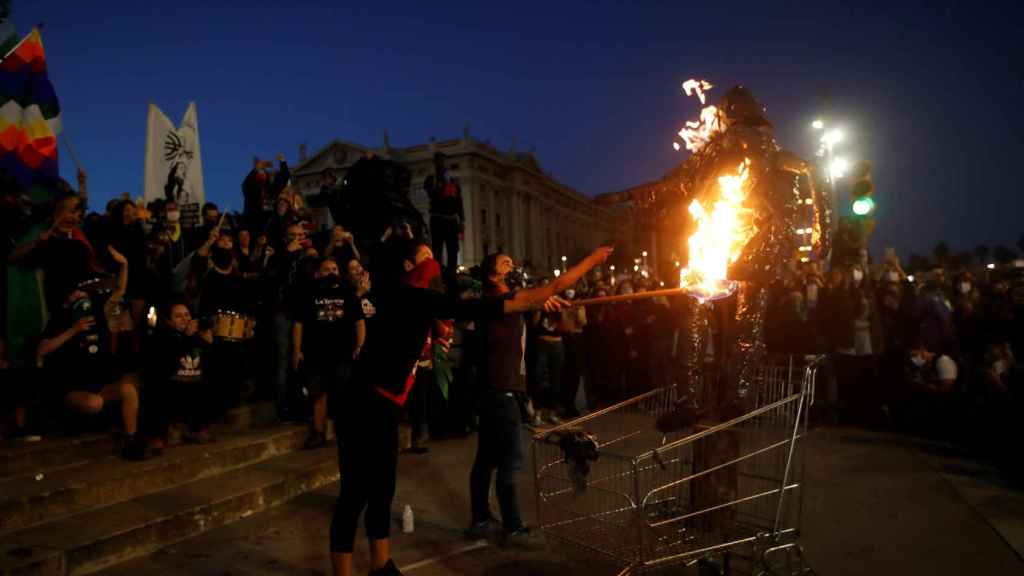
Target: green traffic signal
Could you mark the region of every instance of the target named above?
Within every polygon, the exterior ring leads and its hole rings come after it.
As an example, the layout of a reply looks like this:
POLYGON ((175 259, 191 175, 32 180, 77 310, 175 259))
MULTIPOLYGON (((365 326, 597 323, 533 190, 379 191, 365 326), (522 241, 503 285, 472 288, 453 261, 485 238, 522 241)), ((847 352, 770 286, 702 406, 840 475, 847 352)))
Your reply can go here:
POLYGON ((859 216, 865 216, 871 213, 874 209, 874 201, 869 197, 862 197, 854 201, 852 205, 853 213, 859 216))

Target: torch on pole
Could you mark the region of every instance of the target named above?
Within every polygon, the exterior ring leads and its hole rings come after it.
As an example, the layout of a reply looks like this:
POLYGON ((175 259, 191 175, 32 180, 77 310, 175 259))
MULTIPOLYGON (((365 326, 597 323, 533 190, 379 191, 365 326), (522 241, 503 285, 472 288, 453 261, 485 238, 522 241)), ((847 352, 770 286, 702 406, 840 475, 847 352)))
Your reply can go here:
POLYGON ((689 288, 672 288, 638 293, 615 295, 576 300, 572 301, 573 306, 583 306, 624 302, 662 297, 672 297, 692 294, 689 288))

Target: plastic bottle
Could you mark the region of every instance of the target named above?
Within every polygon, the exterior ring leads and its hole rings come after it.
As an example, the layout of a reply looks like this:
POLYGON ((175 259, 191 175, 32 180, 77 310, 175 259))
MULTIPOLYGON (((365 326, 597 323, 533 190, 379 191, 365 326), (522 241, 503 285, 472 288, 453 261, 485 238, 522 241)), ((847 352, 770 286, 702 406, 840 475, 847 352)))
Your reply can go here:
POLYGON ((402 527, 403 533, 412 533, 414 530, 414 515, 411 506, 407 504, 405 505, 402 517, 402 527))

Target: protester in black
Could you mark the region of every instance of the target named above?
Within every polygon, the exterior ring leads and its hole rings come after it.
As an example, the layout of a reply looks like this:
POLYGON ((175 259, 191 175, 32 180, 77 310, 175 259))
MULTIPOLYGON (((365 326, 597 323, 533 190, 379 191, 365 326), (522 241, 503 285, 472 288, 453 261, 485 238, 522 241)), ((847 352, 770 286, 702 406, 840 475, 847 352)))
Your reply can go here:
POLYGON ((273 177, 269 172, 271 162, 254 158, 254 166, 242 183, 242 189, 244 200, 243 218, 248 229, 256 231, 262 231, 274 209, 276 199, 290 179, 291 175, 283 154, 278 154, 279 169, 273 177))
MULTIPOLYGON (((414 368, 434 319, 481 319, 499 316, 503 313, 521 313, 539 305, 559 306, 552 289, 540 289, 502 300, 462 300, 430 290, 399 283, 374 288, 374 317, 367 321, 367 341, 355 367, 352 383, 341 402, 338 417, 339 466, 343 471, 340 492, 331 526, 332 563, 335 574, 346 576, 352 573, 352 550, 359 515, 366 506, 366 530, 370 545, 372 574, 399 574, 390 558, 389 534, 391 501, 394 495, 398 448, 398 417, 415 377, 414 368)), ((421 242, 413 242, 402 264, 408 273, 437 265, 429 248, 421 242)))
POLYGON ((172 419, 181 419, 188 428, 184 440, 196 443, 208 443, 213 440, 209 425, 224 409, 224 400, 216 394, 218 387, 209 386, 204 374, 204 362, 213 339, 212 330, 200 330, 198 321, 192 319, 191 313, 184 299, 171 299, 161 311, 161 321, 148 345, 145 378, 145 409, 147 428, 155 439, 166 440, 169 424, 172 419))
POLYGON ((443 250, 447 247, 447 260, 446 264, 450 277, 454 277, 454 271, 458 265, 459 238, 464 230, 465 216, 460 184, 444 164, 445 156, 439 152, 434 155, 434 174, 427 177, 423 185, 430 202, 430 230, 434 253, 440 262, 443 250))
POLYGON ((353 362, 358 356, 366 338, 366 326, 362 313, 362 305, 353 290, 343 283, 337 262, 329 257, 321 261, 313 286, 303 298, 296 311, 293 332, 292 368, 295 372, 301 368, 305 378, 305 384, 313 409, 312 429, 305 445, 307 449, 319 448, 326 443, 327 396, 342 392, 350 377, 353 362))
MULTIPOLYGON (((122 455, 127 459, 143 459, 147 457, 146 444, 136 433, 139 407, 138 394, 134 383, 125 377, 117 360, 110 351, 109 334, 105 334, 103 315, 98 313, 103 302, 94 302, 88 294, 75 288, 69 291, 61 304, 53 309, 37 350, 38 357, 44 360, 44 367, 50 374, 49 382, 59 383, 61 395, 69 408, 80 414, 97 414, 109 403, 120 403, 125 440, 122 455)), ((127 284, 127 260, 112 248, 108 248, 111 256, 121 267, 118 286, 112 297, 121 297, 127 284)))
MULTIPOLYGON (((613 250, 609 247, 602 247, 547 285, 531 289, 513 290, 505 281, 514 266, 511 257, 505 254, 494 254, 487 257, 481 265, 484 281, 484 304, 505 303, 506 317, 486 316, 478 319, 477 323, 482 349, 479 406, 480 421, 477 452, 470 476, 472 522, 466 534, 475 538, 486 534, 492 521, 489 502, 491 476, 497 471, 496 490, 502 517, 504 541, 510 544, 526 543, 530 530, 522 523, 516 490, 516 476, 522 465, 521 426, 520 403, 525 401, 526 383, 525 339, 526 329, 523 314, 509 314, 523 309, 518 306, 510 308, 509 304, 517 302, 543 302, 571 287, 592 268, 604 262, 613 250)), ((561 306, 545 307, 547 311, 556 311, 561 306)))

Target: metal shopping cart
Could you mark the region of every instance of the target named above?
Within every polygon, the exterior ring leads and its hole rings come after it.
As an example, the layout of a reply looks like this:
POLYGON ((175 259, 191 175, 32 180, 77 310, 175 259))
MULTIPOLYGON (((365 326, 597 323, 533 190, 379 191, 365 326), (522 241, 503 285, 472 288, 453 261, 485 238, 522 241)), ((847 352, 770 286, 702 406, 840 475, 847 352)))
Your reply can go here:
MULTIPOLYGON (((665 436, 654 427, 657 418, 672 409, 681 391, 676 385, 658 389, 534 435, 533 456, 539 527, 545 535, 588 554, 607 559, 624 575, 698 564, 725 574, 809 574, 798 540, 802 502, 803 467, 800 446, 807 429, 807 416, 820 357, 789 356, 771 359, 756 371, 747 412, 724 422, 703 422, 687 431, 665 436)), ((696 394, 713 394, 717 370, 705 370, 696 394)))

